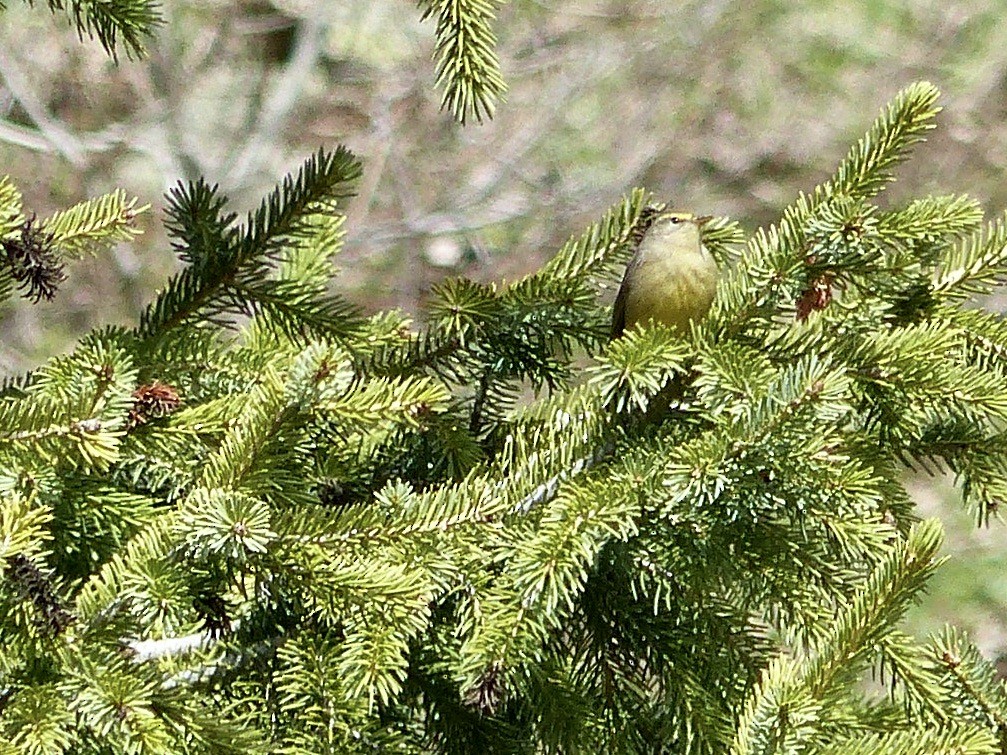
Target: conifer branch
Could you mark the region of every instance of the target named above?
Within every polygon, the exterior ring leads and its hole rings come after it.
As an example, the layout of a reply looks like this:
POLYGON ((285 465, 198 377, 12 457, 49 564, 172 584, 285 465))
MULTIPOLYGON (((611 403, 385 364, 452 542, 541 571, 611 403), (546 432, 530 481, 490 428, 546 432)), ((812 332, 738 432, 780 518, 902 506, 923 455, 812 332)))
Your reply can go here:
POLYGON ((862 594, 855 597, 847 610, 840 615, 831 630, 838 642, 814 654, 806 669, 805 682, 814 695, 821 697, 844 675, 850 674, 861 668, 880 639, 920 597, 927 581, 943 559, 937 556, 944 537, 938 521, 930 519, 915 525, 904 542, 900 542, 872 572, 863 588, 862 594))
MULTIPOLYGON (((450 279, 437 287, 430 307, 431 319, 435 326, 413 337, 405 344, 377 351, 362 367, 366 372, 379 375, 395 375, 418 369, 427 370, 450 381, 466 382, 473 367, 482 374, 477 367, 488 344, 496 344, 519 328, 536 340, 563 345, 569 340, 594 349, 600 341, 600 328, 589 327, 590 319, 597 317, 598 304, 594 296, 583 284, 584 279, 601 278, 611 273, 614 266, 628 258, 639 239, 639 219, 648 195, 637 188, 578 239, 568 241, 544 268, 504 290, 461 279, 450 279)), ((522 377, 540 372, 545 365, 540 364, 533 370, 492 368, 497 378, 522 377)), ((724 239, 723 243, 735 237, 732 230, 724 239)), ((549 372, 543 371, 546 382, 550 381, 549 372)))
POLYGON ((312 231, 315 223, 313 215, 336 213, 339 202, 354 195, 354 182, 361 176, 361 164, 349 150, 341 146, 329 154, 321 148, 314 157, 307 159, 296 176, 287 176, 262 203, 254 213, 250 213, 239 236, 236 253, 241 262, 273 257, 288 240, 299 238, 312 231))
POLYGON ((43 299, 50 300, 54 298, 60 284, 65 280, 64 267, 56 248, 52 234, 47 232, 36 224, 34 216, 22 224, 19 235, 0 240, 0 295, 6 296, 9 286, 4 284, 4 278, 17 284, 24 292, 24 296, 37 303, 43 299))
POLYGON ((844 684, 865 667, 878 642, 916 599, 938 563, 937 554, 942 540, 941 529, 935 520, 929 520, 914 527, 905 541, 899 543, 873 571, 861 590, 810 652, 807 660, 789 659, 782 656, 771 663, 744 709, 730 752, 735 755, 778 752, 781 747, 801 747, 814 740, 824 723, 828 721, 834 697, 845 688, 844 684))
POLYGON ((376 379, 357 384, 337 399, 326 401, 321 404, 322 409, 335 421, 350 423, 373 424, 384 422, 402 422, 407 424, 418 425, 428 417, 445 409, 450 396, 444 384, 423 376, 410 378, 388 379, 376 379))
POLYGON ((318 214, 333 212, 338 201, 352 195, 352 182, 360 175, 360 165, 349 151, 340 146, 333 154, 322 151, 305 163, 296 177, 287 177, 248 219, 243 228, 232 228, 234 214, 220 215, 227 200, 201 182, 173 191, 168 226, 178 241, 177 246, 189 266, 171 280, 141 319, 140 335, 149 342, 199 314, 217 321, 228 315, 242 314, 254 299, 254 286, 262 284, 285 244, 311 233, 316 226, 312 218, 318 214))
POLYGON ((315 295, 305 291, 300 282, 295 283, 281 280, 257 280, 243 284, 234 294, 236 308, 244 308, 247 314, 256 317, 259 325, 296 342, 304 342, 312 336, 319 338, 344 338, 361 326, 360 312, 356 306, 337 296, 315 295))
POLYGON ((900 92, 885 108, 868 131, 850 151, 835 172, 832 178, 823 188, 827 196, 843 195, 860 198, 869 198, 881 191, 892 178, 891 168, 906 158, 910 148, 924 139, 924 134, 935 127, 933 121, 940 109, 937 105, 939 90, 927 81, 914 83, 900 92))
POLYGON ((655 326, 628 332, 622 337, 611 343, 606 353, 592 370, 591 379, 592 385, 596 387, 604 405, 621 414, 633 408, 644 412, 653 398, 658 395, 675 375, 683 373, 690 349, 677 333, 663 327, 655 326))
POLYGON ((504 95, 506 87, 501 74, 496 49, 496 37, 491 26, 497 8, 502 4, 502 0, 420 0, 421 20, 436 16, 437 58, 437 84, 443 87, 442 107, 450 110, 455 118, 464 125, 471 116, 479 122, 493 117, 496 101, 504 95))
POLYGON ((604 215, 601 220, 591 225, 586 232, 576 239, 569 239, 536 275, 542 278, 557 278, 580 279, 587 276, 600 276, 612 272, 617 264, 626 261, 633 252, 632 246, 639 240, 636 230, 642 213, 650 198, 649 194, 642 189, 637 188, 604 215))
POLYGON ((132 225, 137 215, 147 210, 149 206, 137 207, 137 198, 127 199, 125 192, 120 190, 95 199, 80 203, 66 210, 56 213, 41 223, 41 228, 51 236, 53 244, 58 247, 65 258, 77 258, 100 252, 118 242, 130 241, 141 232, 132 225))
POLYGON ((11 492, 0 494, 0 559, 9 559, 21 554, 34 555, 47 537, 47 530, 53 518, 52 510, 34 503, 26 497, 17 493, 11 492))
POLYGON ((574 609, 590 570, 602 548, 611 539, 624 539, 636 533, 635 515, 639 514, 639 501, 630 491, 614 496, 609 486, 587 479, 563 486, 558 495, 542 506, 535 530, 515 543, 514 552, 499 583, 479 597, 483 614, 478 626, 461 649, 460 672, 464 677, 467 696, 480 695, 479 688, 492 675, 496 705, 505 695, 521 665, 535 659, 549 632, 561 629, 574 609), (602 487, 609 492, 600 497, 602 487))
POLYGON ((888 681, 893 699, 900 692, 906 704, 915 716, 932 721, 943 728, 951 725, 958 719, 946 709, 944 695, 939 692, 939 675, 935 670, 926 648, 922 647, 915 638, 901 631, 895 630, 879 642, 879 663, 875 678, 883 684, 888 681))
POLYGON ((914 200, 901 209, 882 214, 878 220, 877 235, 886 241, 910 244, 915 250, 922 251, 926 245, 939 244, 947 238, 973 233, 980 228, 983 216, 982 209, 977 200, 965 195, 948 195, 914 200))
POLYGON ((828 204, 837 199, 868 199, 880 192, 891 179, 891 168, 904 159, 909 148, 923 139, 925 132, 933 128, 933 119, 937 112, 938 90, 927 82, 919 82, 901 91, 854 147, 829 181, 818 187, 810 196, 802 194, 784 212, 780 224, 755 233, 735 270, 728 274, 719 287, 710 318, 719 338, 726 339, 757 322, 769 319, 790 282, 805 268, 808 254, 807 231, 814 218, 827 210, 828 204))
POLYGON ((947 627, 942 633, 931 638, 930 650, 935 670, 941 674, 944 688, 958 706, 960 717, 990 728, 995 736, 1001 752, 1007 747, 1007 689, 992 665, 982 657, 974 646, 954 628, 947 627))
POLYGON ((0 239, 6 238, 20 227, 24 221, 22 213, 22 197, 20 191, 11 181, 9 177, 5 175, 0 180, 0 239))
POLYGON ((919 727, 908 730, 884 734, 862 735, 834 741, 815 751, 816 755, 996 755, 998 751, 995 738, 987 731, 958 727, 942 730, 919 727))
POLYGON ((936 269, 932 286, 935 293, 943 298, 951 297, 958 298, 988 293, 991 288, 1007 278, 1007 218, 999 218, 968 239, 952 248, 936 269))
POLYGON ((128 58, 143 57, 145 53, 144 38, 151 37, 156 27, 161 24, 162 20, 156 0, 47 0, 51 12, 65 11, 69 22, 74 25, 79 37, 97 37, 107 54, 117 59, 119 46, 124 47, 128 58))
POLYGON ((37 373, 24 396, 0 399, 0 451, 17 455, 34 454, 51 462, 57 459, 86 468, 105 469, 117 459, 132 398, 133 383, 136 374, 124 353, 99 342, 90 347, 84 345, 75 354, 55 360, 37 373))

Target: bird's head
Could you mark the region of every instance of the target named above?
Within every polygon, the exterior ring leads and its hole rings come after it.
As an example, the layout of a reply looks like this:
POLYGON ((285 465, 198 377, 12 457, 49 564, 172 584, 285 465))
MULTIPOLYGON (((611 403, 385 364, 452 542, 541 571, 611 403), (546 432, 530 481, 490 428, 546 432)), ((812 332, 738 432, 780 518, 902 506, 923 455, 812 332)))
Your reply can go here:
POLYGON ((649 227, 664 226, 668 228, 682 227, 690 225, 700 228, 711 220, 713 216, 697 216, 690 213, 670 209, 663 206, 658 208, 657 207, 649 227))
POLYGON ((641 216, 641 221, 645 224, 644 235, 659 237, 679 237, 686 238, 693 237, 698 241, 700 228, 711 220, 713 216, 697 216, 689 213, 671 209, 664 205, 654 205, 646 209, 641 216))

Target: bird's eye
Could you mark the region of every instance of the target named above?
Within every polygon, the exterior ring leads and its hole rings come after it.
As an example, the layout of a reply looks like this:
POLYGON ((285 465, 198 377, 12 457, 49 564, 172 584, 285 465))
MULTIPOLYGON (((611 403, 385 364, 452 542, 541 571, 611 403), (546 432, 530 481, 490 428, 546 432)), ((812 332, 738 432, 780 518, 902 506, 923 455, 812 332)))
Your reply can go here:
POLYGON ((678 216, 671 216, 670 218, 670 222, 674 224, 678 224, 678 223, 682 222, 682 218, 678 216))

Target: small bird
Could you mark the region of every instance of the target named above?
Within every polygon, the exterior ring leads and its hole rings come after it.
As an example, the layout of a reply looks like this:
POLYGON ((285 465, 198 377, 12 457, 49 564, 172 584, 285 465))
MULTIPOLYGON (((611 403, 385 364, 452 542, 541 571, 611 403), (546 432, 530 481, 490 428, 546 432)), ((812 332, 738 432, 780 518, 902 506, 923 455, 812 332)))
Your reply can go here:
POLYGON ((683 333, 688 333, 688 323, 703 317, 709 309, 717 287, 718 269, 715 261, 701 241, 700 228, 712 218, 670 210, 664 205, 658 205, 642 212, 643 235, 628 265, 614 305, 611 338, 619 338, 628 327, 651 320, 669 325, 683 333))

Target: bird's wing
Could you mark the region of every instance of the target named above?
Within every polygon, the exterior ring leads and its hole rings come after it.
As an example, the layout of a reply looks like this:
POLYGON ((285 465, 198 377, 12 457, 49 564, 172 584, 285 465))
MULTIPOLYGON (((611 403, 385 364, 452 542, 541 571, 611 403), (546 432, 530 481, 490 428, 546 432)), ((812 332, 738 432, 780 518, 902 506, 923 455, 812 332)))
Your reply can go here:
POLYGON ((620 337, 623 333, 626 325, 626 311, 629 288, 629 282, 640 263, 638 254, 635 254, 628 264, 614 304, 612 324, 610 338, 613 339, 620 337))
POLYGON ((630 235, 634 248, 634 253, 627 265, 622 282, 615 301, 613 312, 613 318, 610 339, 619 338, 623 333, 626 325, 626 311, 629 287, 628 283, 642 262, 640 247, 644 237, 658 215, 668 207, 665 203, 656 203, 644 207, 630 235))

